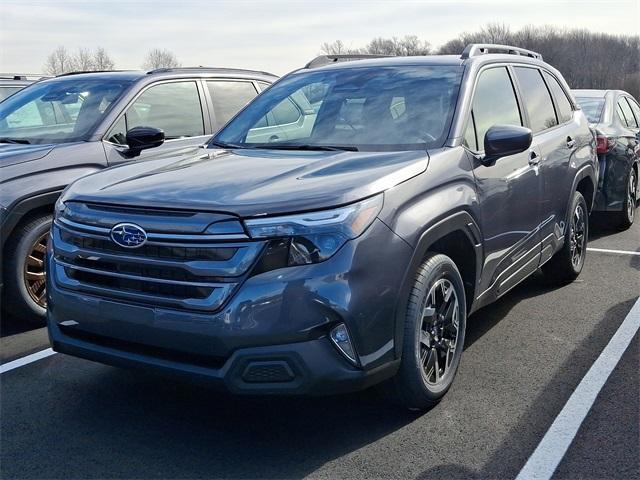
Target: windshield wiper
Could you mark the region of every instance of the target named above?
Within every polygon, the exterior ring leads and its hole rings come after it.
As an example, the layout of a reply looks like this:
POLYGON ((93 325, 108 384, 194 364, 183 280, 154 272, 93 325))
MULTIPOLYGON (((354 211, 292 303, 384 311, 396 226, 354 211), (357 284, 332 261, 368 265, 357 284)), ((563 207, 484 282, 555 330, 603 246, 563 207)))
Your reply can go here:
POLYGON ((325 145, 297 144, 276 144, 260 144, 259 146, 255 146, 255 148, 273 149, 288 150, 297 150, 320 151, 358 151, 357 147, 353 146, 325 145))
POLYGON ((211 146, 213 146, 226 149, 235 149, 248 148, 243 146, 217 141, 211 141, 206 145, 211 146))
POLYGON ((14 138, 0 137, 0 143, 19 144, 30 144, 30 141, 25 139, 18 139, 14 138))

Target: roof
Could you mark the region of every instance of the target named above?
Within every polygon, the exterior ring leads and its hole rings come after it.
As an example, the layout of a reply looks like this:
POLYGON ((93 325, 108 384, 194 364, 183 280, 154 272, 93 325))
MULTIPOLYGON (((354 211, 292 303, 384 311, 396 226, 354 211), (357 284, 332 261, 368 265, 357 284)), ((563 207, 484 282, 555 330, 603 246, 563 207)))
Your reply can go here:
MULTIPOLYGON (((460 55, 432 55, 428 56, 409 56, 383 57, 373 58, 343 62, 337 62, 322 66, 313 68, 314 71, 318 70, 371 67, 386 67, 403 66, 426 65, 448 65, 457 66, 461 65, 465 62, 460 59, 460 55)), ((302 71, 308 71, 305 69, 302 71)))
MULTIPOLYGON (((460 55, 440 55, 384 57, 331 63, 327 65, 312 68, 313 71, 333 69, 343 69, 369 67, 423 66, 460 66, 470 64, 480 64, 497 62, 514 63, 523 63, 537 65, 548 65, 540 59, 530 57, 523 55, 517 55, 502 53, 486 53, 462 59, 460 55)), ((297 72, 309 71, 311 69, 302 69, 297 72)))
POLYGON ((193 67, 194 68, 183 68, 157 69, 149 71, 137 70, 110 71, 92 72, 72 72, 60 75, 54 78, 56 82, 66 78, 93 80, 112 80, 135 81, 144 78, 181 78, 186 76, 193 77, 228 76, 248 78, 277 78, 276 76, 265 72, 241 69, 193 67))

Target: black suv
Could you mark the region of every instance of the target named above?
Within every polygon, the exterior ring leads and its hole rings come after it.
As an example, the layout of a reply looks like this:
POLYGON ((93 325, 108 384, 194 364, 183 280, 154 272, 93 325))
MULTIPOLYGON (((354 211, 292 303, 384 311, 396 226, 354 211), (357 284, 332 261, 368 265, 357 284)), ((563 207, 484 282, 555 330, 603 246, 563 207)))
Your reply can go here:
POLYGON ((132 160, 143 160, 156 156, 174 156, 195 150, 247 103, 277 78, 264 72, 231 69, 182 68, 156 70, 148 72, 137 71, 70 74, 39 82, 13 95, 0 104, 0 246, 4 268, 3 311, 15 314, 19 319, 45 323, 45 294, 44 255, 54 202, 64 187, 84 175, 132 160), (142 151, 140 146, 157 148, 142 151))
POLYGON ((578 277, 585 260, 589 211, 596 186, 595 142, 587 122, 559 72, 541 60, 538 54, 513 47, 470 45, 461 56, 390 58, 343 62, 298 70, 278 81, 230 121, 198 155, 161 159, 115 168, 83 178, 70 186, 58 201, 48 255, 49 332, 54 350, 115 365, 130 365, 205 380, 236 393, 291 393, 322 394, 359 389, 385 381, 385 388, 407 407, 424 409, 440 399, 451 385, 462 354, 468 315, 500 297, 540 267, 556 282, 568 282, 578 277), (309 104, 301 117, 294 113, 293 103, 309 104))

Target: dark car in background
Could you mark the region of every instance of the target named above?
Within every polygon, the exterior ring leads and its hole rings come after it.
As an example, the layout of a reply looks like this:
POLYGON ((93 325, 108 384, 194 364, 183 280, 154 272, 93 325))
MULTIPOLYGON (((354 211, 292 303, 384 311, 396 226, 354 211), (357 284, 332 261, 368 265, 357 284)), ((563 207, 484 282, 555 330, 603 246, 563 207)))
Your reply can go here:
POLYGON ((637 182, 640 177, 640 105, 629 93, 619 90, 573 90, 576 99, 596 132, 600 174, 594 209, 594 213, 600 212, 613 217, 614 225, 620 229, 627 229, 633 224, 636 212, 637 203, 640 198, 640 189, 637 182))
POLYGON ((200 380, 236 393, 324 394, 356 390, 386 381, 385 389, 407 408, 420 409, 434 405, 451 386, 463 351, 467 316, 501 297, 541 267, 553 282, 567 283, 579 276, 586 258, 589 213, 596 185, 595 141, 585 116, 575 103, 561 74, 535 53, 514 47, 470 44, 461 55, 383 58, 349 62, 316 62, 281 79, 240 112, 199 152, 110 169, 76 180, 57 201, 47 257, 48 328, 53 350, 114 365, 133 366, 200 380), (301 116, 281 114, 302 98, 311 106, 301 116))
POLYGON ((0 101, 1 101, 17 92, 36 81, 47 77, 41 75, 21 74, 4 74, 0 73, 0 101))
POLYGON ((0 245, 2 249, 3 309, 21 319, 44 323, 46 309, 44 257, 54 203, 66 185, 83 176, 111 166, 165 156, 173 158, 187 152, 192 153, 243 107, 276 79, 273 75, 257 71, 215 68, 179 68, 142 71, 103 72, 68 74, 41 81, 12 95, 0 104, 0 245))

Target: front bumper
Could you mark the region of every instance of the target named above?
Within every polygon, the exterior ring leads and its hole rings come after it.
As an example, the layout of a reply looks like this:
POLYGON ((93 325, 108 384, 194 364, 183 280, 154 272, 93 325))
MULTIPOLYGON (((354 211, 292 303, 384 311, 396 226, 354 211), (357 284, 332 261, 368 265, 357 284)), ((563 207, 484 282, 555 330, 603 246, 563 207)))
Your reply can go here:
POLYGON ((113 365, 139 367, 207 381, 215 386, 236 393, 269 393, 324 394, 362 389, 394 374, 398 363, 395 348, 395 310, 399 297, 399 288, 413 250, 382 222, 377 220, 362 236, 346 243, 331 259, 318 264, 278 269, 249 277, 222 307, 213 314, 129 303, 61 288, 56 279, 56 267, 51 250, 48 254, 49 335, 54 350, 113 365), (327 335, 331 328, 342 321, 347 326, 358 358, 358 365, 352 365, 335 347, 327 335))

